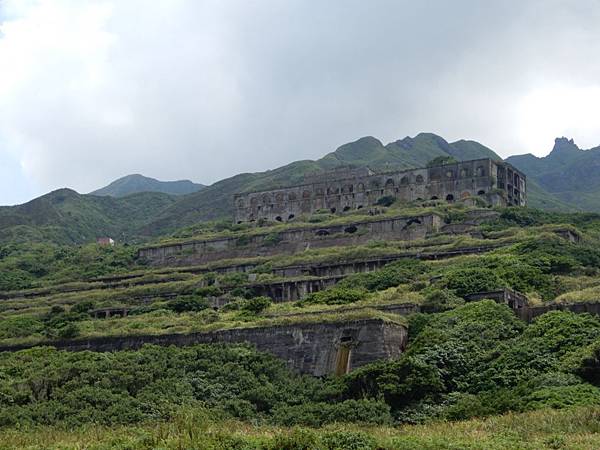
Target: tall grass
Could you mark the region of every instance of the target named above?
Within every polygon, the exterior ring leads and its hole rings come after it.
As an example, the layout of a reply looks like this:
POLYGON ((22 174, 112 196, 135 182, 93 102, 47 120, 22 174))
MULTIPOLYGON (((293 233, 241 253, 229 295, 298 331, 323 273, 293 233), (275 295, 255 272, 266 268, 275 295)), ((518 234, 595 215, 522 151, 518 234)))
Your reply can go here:
POLYGON ((104 427, 91 425, 74 430, 46 427, 26 429, 6 429, 0 432, 0 449, 88 449, 92 450, 125 449, 166 449, 232 450, 249 449, 279 450, 294 449, 337 450, 446 449, 491 450, 522 449, 528 450, 561 449, 594 450, 600 448, 600 407, 565 410, 544 410, 521 414, 509 414, 483 419, 475 419, 462 422, 447 422, 397 427, 365 427, 349 425, 333 425, 318 429, 270 427, 219 419, 202 410, 182 410, 170 421, 132 426, 104 427))

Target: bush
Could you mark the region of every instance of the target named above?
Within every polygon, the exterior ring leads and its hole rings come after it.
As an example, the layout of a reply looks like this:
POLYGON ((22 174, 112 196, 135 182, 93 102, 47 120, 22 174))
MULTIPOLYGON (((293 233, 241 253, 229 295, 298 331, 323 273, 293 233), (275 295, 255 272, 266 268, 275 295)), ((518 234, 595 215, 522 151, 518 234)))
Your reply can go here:
POLYGON ((76 337, 79 336, 80 332, 79 327, 74 323, 69 323, 63 327, 58 329, 58 336, 62 339, 71 339, 76 337))
POLYGON ((453 309, 464 304, 464 300, 456 295, 451 291, 447 289, 431 289, 425 294, 425 298, 421 306, 421 311, 428 313, 442 312, 448 310, 453 309))
POLYGON ((393 196, 383 196, 377 200, 375 204, 378 206, 388 207, 395 203, 397 199, 393 196))
POLYGON ((169 301, 165 306, 170 310, 178 313, 194 311, 201 311, 208 308, 209 304, 207 299, 190 296, 183 296, 169 301))
POLYGON ((360 400, 348 400, 337 403, 331 402, 305 403, 297 405, 291 405, 283 404, 276 406, 273 412, 273 419, 275 423, 286 426, 303 425, 314 427, 319 427, 325 424, 337 422, 380 424, 390 424, 392 420, 389 406, 383 401, 362 399, 360 400))
POLYGON ((87 313, 94 308, 94 303, 91 301, 84 301, 76 304, 71 308, 71 312, 80 313, 87 313))
POLYGON ((441 155, 434 158, 428 162, 426 166, 428 167, 432 167, 441 165, 457 163, 458 161, 452 156, 445 156, 441 155))
POLYGON ((322 440, 324 447, 330 450, 374 450, 378 448, 377 442, 375 438, 365 432, 359 431, 343 431, 328 432, 323 435, 322 440))
POLYGON ((270 306, 272 302, 270 298, 266 297, 253 297, 255 298, 248 299, 242 302, 240 308, 242 310, 254 314, 259 314, 265 310, 270 306))
POLYGON ((484 268, 466 268, 453 271, 443 276, 443 282, 447 288, 454 291, 457 295, 461 297, 480 292, 495 290, 504 287, 504 283, 495 272, 490 269, 484 268))
POLYGON ((352 288, 363 288, 371 292, 383 290, 413 281, 420 275, 427 271, 427 267, 422 261, 406 260, 401 260, 385 265, 382 269, 372 272, 352 275, 341 281, 337 286, 352 288))
POLYGON ((298 304, 326 304, 330 305, 354 303, 366 299, 367 291, 363 289, 347 288, 341 286, 337 286, 332 288, 310 294, 298 304))

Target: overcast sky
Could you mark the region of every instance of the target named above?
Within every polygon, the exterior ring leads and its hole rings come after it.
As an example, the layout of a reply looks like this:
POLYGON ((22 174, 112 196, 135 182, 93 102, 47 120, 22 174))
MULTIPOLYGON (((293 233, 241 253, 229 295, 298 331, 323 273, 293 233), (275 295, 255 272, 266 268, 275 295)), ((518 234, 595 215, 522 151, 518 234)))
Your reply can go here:
POLYGON ((422 131, 435 132, 448 140, 475 139, 504 155, 531 152, 542 157, 550 151, 555 136, 570 136, 583 148, 600 146, 600 0, 411 1, 393 0, 188 0, 160 1, 0 0, 0 204, 13 204, 65 185, 85 193, 128 173, 139 173, 165 180, 186 178, 207 184, 240 172, 267 170, 298 159, 314 159, 364 135, 374 135, 386 143, 422 131))

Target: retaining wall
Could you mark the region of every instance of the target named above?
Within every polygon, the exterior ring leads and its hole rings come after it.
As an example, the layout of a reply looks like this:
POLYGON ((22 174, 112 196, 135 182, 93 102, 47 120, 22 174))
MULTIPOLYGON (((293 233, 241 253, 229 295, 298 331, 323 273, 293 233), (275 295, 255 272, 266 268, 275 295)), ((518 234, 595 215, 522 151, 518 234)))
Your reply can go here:
POLYGON ((341 225, 322 226, 316 225, 312 227, 292 229, 278 232, 230 237, 141 248, 138 253, 138 257, 154 265, 185 265, 200 264, 218 260, 262 256, 271 256, 277 254, 292 254, 312 248, 323 248, 335 246, 348 246, 364 244, 370 241, 380 239, 409 240, 422 239, 428 234, 439 230, 442 220, 437 214, 426 214, 421 216, 388 218, 378 220, 354 222, 341 225))
MULTIPOLYGON (((290 368, 298 372, 321 376, 339 372, 343 373, 378 360, 386 360, 398 358, 406 346, 407 338, 407 331, 405 327, 378 319, 367 319, 347 322, 331 323, 311 323, 266 327, 223 330, 206 333, 111 337, 56 341, 37 345, 49 345, 61 350, 74 351, 88 350, 102 352, 140 349, 145 344, 185 346, 203 343, 250 343, 260 351, 268 352, 285 361, 290 368)), ((0 347, 0 351, 16 351, 33 347, 33 345, 0 347)))

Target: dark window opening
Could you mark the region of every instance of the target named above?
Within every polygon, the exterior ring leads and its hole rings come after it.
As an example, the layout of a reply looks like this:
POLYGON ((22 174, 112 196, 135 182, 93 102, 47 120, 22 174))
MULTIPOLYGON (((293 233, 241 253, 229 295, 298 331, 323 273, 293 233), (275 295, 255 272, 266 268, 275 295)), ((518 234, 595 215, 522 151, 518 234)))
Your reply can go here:
POLYGON ((237 221, 238 226, 240 224, 242 224, 242 221, 237 221))
POLYGON ((438 197, 437 196, 433 196, 432 195, 431 200, 438 200, 438 197))
POLYGON ((275 221, 282 222, 282 217, 278 216, 274 219, 277 220, 275 221))
POLYGON ((350 342, 352 341, 352 337, 350 336, 343 336, 342 338, 341 336, 340 342, 350 342))
POLYGON ((446 201, 449 202, 453 202, 454 200, 454 196, 452 194, 448 194, 446 197, 446 201))
POLYGON ((330 234, 328 230, 324 229, 321 229, 316 232, 317 237, 318 236, 326 236, 330 234))
POLYGON ((357 209, 362 209, 363 207, 363 205, 359 205, 358 204, 357 209))
POLYGON ((337 209, 334 207, 330 209, 331 213, 336 213, 337 209))
POLYGON ((295 218, 295 215, 294 214, 291 214, 288 216, 288 220, 291 220, 295 218))
POLYGON ((343 230, 347 233, 351 233, 350 234, 354 233, 358 230, 356 226, 350 226, 348 227, 347 227, 343 230))
POLYGON ((477 195, 485 195, 485 191, 483 190, 481 190, 477 192, 477 195))
POLYGON ((344 212, 346 212, 350 210, 352 208, 349 206, 345 206, 343 209, 344 212))

